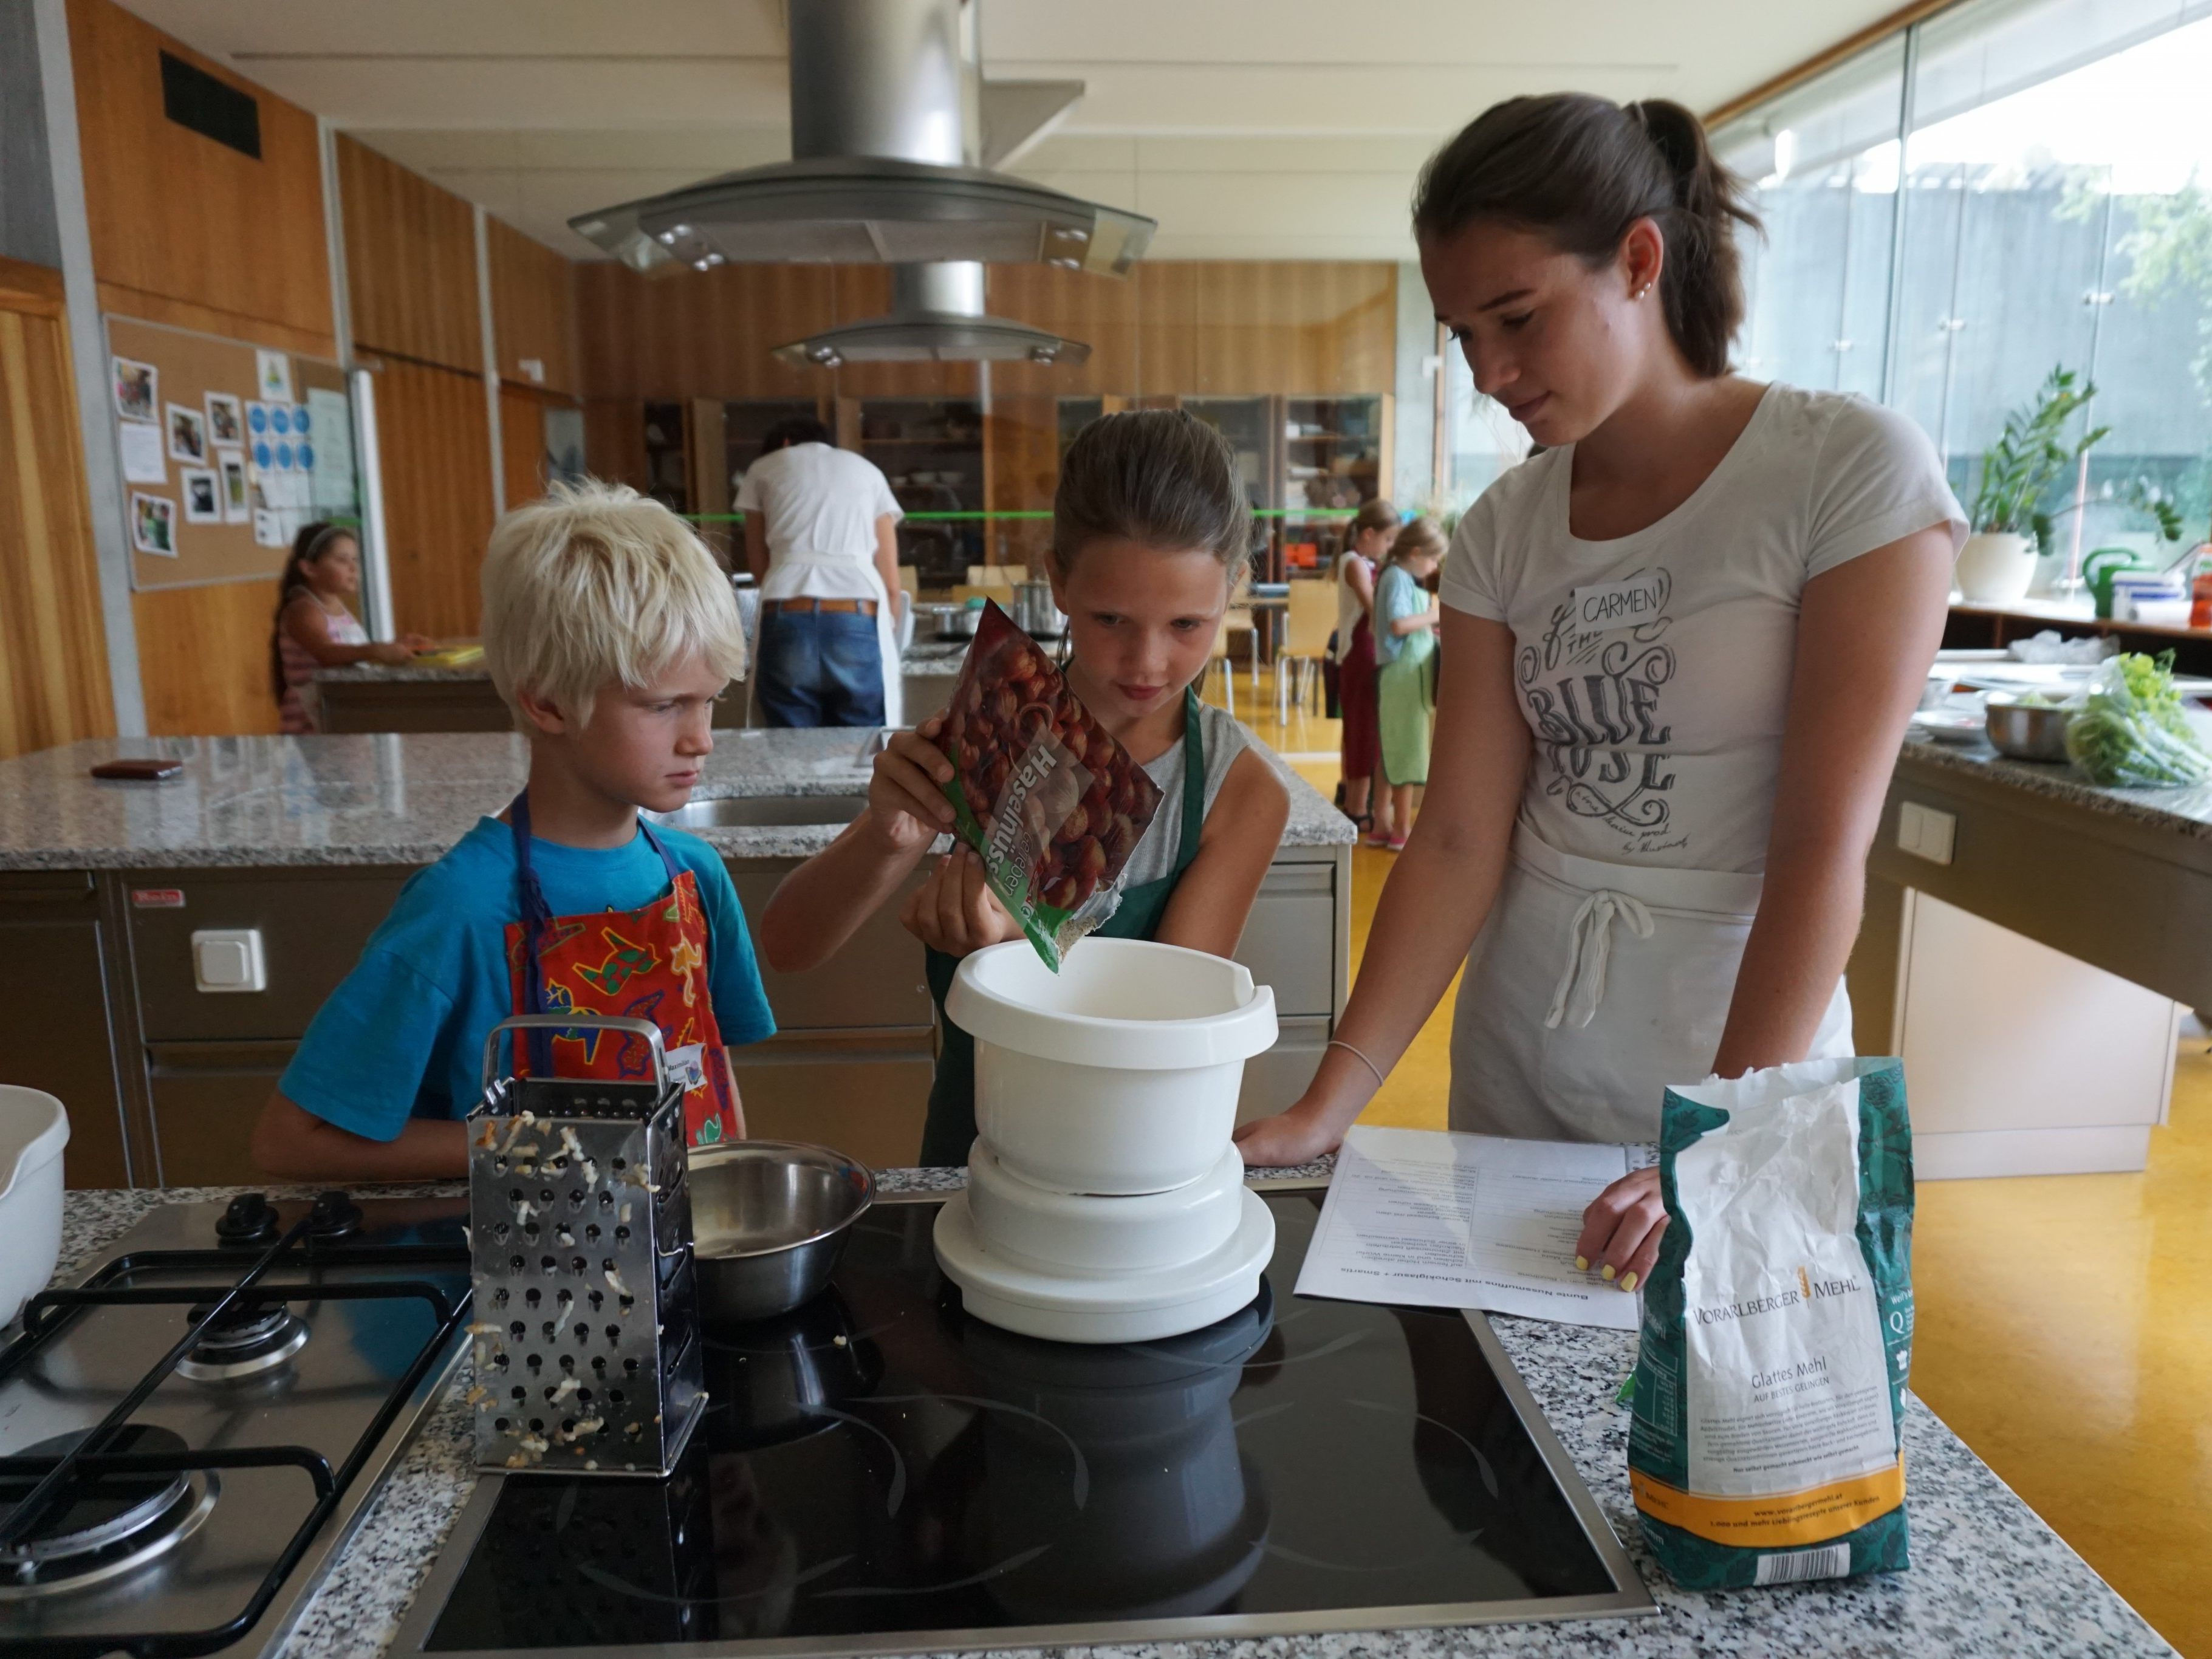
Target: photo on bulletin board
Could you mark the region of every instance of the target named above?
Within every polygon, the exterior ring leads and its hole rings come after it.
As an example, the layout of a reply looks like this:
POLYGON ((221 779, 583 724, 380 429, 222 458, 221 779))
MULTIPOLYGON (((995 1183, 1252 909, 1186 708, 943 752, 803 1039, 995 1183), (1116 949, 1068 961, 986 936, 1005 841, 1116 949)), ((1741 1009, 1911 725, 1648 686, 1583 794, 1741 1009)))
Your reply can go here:
POLYGON ((244 416, 241 399, 235 396, 210 392, 205 398, 208 441, 213 445, 234 446, 242 442, 244 416))
POLYGON ((224 521, 220 476, 215 470, 186 468, 180 471, 185 521, 188 524, 218 524, 224 521))
POLYGON ((142 553, 172 558, 178 556, 174 517, 174 503, 167 498, 134 491, 131 496, 132 545, 142 553))
POLYGON ((246 461, 242 452, 233 450, 217 450, 217 471, 221 477, 224 522, 228 524, 250 523, 252 508, 246 461))
POLYGON ((159 369, 151 364, 117 356, 112 361, 114 395, 118 416, 128 420, 159 421, 159 369))
POLYGON ((171 403, 167 407, 167 442, 171 459, 198 464, 204 462, 208 452, 204 417, 199 410, 171 403))
POLYGON ((257 391, 263 400, 289 404, 293 401, 291 366, 289 356, 283 351, 257 350, 257 391))

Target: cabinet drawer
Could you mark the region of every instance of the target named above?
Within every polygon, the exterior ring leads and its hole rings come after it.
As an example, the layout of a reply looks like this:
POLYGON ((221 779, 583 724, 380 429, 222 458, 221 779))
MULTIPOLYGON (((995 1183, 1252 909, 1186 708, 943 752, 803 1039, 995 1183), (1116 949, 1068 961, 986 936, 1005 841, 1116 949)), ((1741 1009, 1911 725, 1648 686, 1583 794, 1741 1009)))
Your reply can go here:
POLYGON ((390 910, 409 870, 131 872, 124 879, 143 1036, 150 1042, 203 1040, 283 1040, 300 1037, 326 997, 352 969, 368 938, 390 910), (196 988, 191 941, 193 931, 213 928, 258 930, 267 988, 261 992, 206 993, 196 988), (172 889, 184 896, 181 908, 139 908, 129 902, 130 890, 172 889))
POLYGON ((1239 1124, 1277 1114, 1294 1103, 1311 1082, 1333 1032, 1333 1020, 1328 1018, 1281 1018, 1277 1042, 1270 1049, 1244 1064, 1237 1119, 1239 1124))
POLYGON ((160 1043, 148 1048, 148 1075, 162 1186, 250 1185, 267 1179, 253 1165, 249 1152, 252 1133, 295 1047, 289 1042, 160 1043))
MULTIPOLYGON (((923 946, 897 920, 907 893, 927 878, 927 861, 902 889, 866 921, 832 958, 809 972, 785 975, 759 963, 763 988, 781 1032, 863 1028, 928 1029, 933 1018, 925 976, 923 946)), ((773 868, 733 863, 729 868, 748 926, 757 941, 762 912, 792 865, 786 863, 773 868)))
POLYGON ((1279 863, 1271 866, 1252 908, 1235 957, 1251 970, 1255 981, 1273 988, 1279 1017, 1333 1016, 1335 1012, 1336 897, 1334 865, 1316 862, 1279 863))
POLYGON ((765 1043, 733 1050, 733 1073, 741 1095, 750 1137, 823 1144, 875 1168, 911 1166, 918 1156, 934 1067, 932 1032, 926 1027, 917 1032, 848 1034, 838 1036, 779 1036, 765 1043))

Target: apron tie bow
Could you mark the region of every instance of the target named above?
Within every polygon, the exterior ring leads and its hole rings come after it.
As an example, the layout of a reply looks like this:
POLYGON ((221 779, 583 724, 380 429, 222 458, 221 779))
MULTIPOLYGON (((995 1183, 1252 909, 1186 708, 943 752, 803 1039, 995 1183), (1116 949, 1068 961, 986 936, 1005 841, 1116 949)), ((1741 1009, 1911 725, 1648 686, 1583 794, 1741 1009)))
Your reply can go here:
POLYGON ((1650 911, 1642 902, 1627 894, 1607 889, 1591 893, 1581 904, 1569 929, 1568 957, 1545 1023, 1547 1029, 1558 1029, 1564 1022, 1579 1029, 1589 1025, 1604 995, 1613 922, 1619 917, 1638 939, 1651 939, 1655 928, 1650 911))

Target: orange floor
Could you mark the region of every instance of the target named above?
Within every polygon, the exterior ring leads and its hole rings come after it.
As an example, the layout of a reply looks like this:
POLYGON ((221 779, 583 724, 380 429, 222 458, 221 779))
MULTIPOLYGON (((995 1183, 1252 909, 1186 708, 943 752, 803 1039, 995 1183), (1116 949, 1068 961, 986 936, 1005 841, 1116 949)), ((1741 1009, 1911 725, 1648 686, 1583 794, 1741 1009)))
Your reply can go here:
MULTIPOLYGON (((2154 1132, 2149 1166, 2143 1174, 1932 1182, 1919 1188, 1915 1259, 1918 1321, 1912 1385, 1923 1400, 2188 1659, 2212 1659, 2212 1055, 2201 1036, 2186 1042, 2178 1064, 2169 1126, 2154 1132)), ((1449 1077, 1449 997, 1445 1000, 1361 1121, 1442 1128, 1449 1077)), ((1278 725, 1268 681, 1255 708, 1248 678, 1239 677, 1238 710, 1326 797, 1338 781, 1336 724, 1304 714, 1278 725)), ((1361 848, 1354 853, 1352 955, 1355 975, 1391 854, 1361 848)))

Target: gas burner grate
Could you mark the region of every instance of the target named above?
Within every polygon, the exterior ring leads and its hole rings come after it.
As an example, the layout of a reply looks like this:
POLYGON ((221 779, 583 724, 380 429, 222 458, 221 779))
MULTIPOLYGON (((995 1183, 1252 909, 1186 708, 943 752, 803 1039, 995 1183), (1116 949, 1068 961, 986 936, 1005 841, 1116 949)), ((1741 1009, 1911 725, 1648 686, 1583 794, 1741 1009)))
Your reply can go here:
POLYGON ((205 1630, 10 1638, 8 1652, 31 1659, 94 1659, 120 1651, 137 1659, 192 1659, 236 1642, 259 1620, 416 1389, 453 1345, 471 1311, 471 1297, 421 1279, 283 1285, 264 1283, 272 1271, 370 1267, 467 1268, 471 1256, 464 1244, 356 1244, 362 1213, 345 1193, 325 1193, 289 1228, 276 1229, 273 1209, 259 1194, 237 1200, 217 1230, 222 1245, 212 1250, 144 1250, 116 1257, 76 1289, 42 1291, 24 1305, 21 1334, 0 1352, 0 1382, 21 1370, 75 1320, 96 1307, 174 1305, 187 1310, 184 1334, 97 1425, 0 1459, 0 1600, 80 1589, 137 1569, 195 1528, 217 1502, 220 1470, 295 1467, 307 1476, 316 1501, 234 1618, 205 1630), (198 1377, 211 1365, 234 1377, 283 1360, 307 1339, 289 1300, 422 1299, 436 1326, 337 1468, 323 1453, 301 1445, 192 1450, 173 1434, 131 1421, 134 1414, 172 1374, 198 1377), (156 1270, 234 1275, 228 1282, 152 1287, 130 1281, 156 1270))

